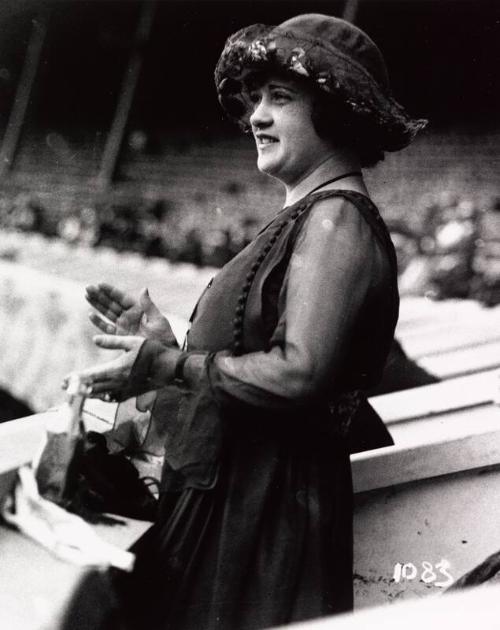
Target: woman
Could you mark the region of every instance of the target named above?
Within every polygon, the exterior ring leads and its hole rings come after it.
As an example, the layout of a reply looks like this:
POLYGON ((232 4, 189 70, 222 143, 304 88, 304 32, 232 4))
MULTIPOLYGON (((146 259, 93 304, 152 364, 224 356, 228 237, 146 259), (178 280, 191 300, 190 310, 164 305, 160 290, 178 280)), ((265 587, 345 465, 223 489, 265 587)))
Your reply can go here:
POLYGON ((352 493, 347 436, 348 427, 361 399, 361 392, 377 384, 393 337, 398 311, 395 255, 386 228, 367 192, 360 169, 381 159, 384 151, 405 147, 425 121, 412 121, 390 95, 384 62, 376 46, 363 32, 343 20, 318 14, 296 16, 277 27, 257 25, 238 31, 227 42, 214 75, 224 110, 254 134, 258 169, 284 183, 285 206, 255 239, 220 271, 198 302, 183 351, 177 347, 169 325, 144 294, 139 304, 108 285, 90 288, 89 300, 95 307, 94 322, 106 334, 95 338, 98 346, 125 350, 118 359, 83 372, 95 396, 123 399, 159 388, 153 414, 165 434, 165 454, 160 511, 157 521, 136 545, 137 564, 132 576, 116 579, 131 626, 152 629, 258 629, 352 609, 352 493))

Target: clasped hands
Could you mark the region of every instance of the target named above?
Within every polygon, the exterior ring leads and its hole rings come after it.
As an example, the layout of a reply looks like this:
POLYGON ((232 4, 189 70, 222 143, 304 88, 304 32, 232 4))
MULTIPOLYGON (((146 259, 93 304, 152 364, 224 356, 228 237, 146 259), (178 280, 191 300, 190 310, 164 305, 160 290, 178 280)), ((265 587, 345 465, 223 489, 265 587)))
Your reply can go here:
MULTIPOLYGON (((169 322, 161 313, 150 297, 146 288, 142 291, 138 300, 108 284, 102 283, 86 287, 86 299, 94 309, 89 316, 90 321, 104 334, 99 334, 94 337, 94 343, 101 348, 124 351, 118 357, 106 363, 83 370, 76 374, 88 387, 88 395, 108 401, 120 401, 133 396, 141 394, 161 386, 166 374, 173 371, 173 367, 181 353, 169 322), (142 347, 150 339, 148 357, 141 374, 136 371, 135 378, 130 378, 142 347)), ((70 375, 63 380, 63 388, 67 387, 70 375)))

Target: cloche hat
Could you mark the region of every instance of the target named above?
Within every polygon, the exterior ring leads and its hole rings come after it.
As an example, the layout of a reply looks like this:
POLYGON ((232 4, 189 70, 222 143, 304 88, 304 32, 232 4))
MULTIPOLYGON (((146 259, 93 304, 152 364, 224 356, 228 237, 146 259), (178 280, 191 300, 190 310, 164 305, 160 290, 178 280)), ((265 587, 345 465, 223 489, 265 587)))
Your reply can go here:
POLYGON ((366 33, 343 19, 320 14, 303 14, 290 19, 277 26, 257 24, 241 29, 228 38, 215 70, 215 81, 220 102, 227 114, 244 128, 248 128, 248 106, 242 94, 243 88, 242 79, 250 72, 270 69, 289 72, 312 82, 321 90, 340 99, 356 115, 375 130, 379 150, 394 151, 407 146, 428 121, 421 119, 412 119, 405 110, 392 96, 385 62, 379 49, 366 33))

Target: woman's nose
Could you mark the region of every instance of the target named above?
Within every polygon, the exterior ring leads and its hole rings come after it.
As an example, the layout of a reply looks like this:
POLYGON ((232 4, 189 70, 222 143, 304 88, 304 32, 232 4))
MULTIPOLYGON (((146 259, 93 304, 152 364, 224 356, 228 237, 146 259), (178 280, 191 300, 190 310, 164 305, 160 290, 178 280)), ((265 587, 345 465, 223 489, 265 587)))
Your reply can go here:
POLYGON ((272 118, 271 111, 265 98, 261 98, 259 102, 256 105, 252 113, 249 118, 249 121, 253 129, 254 128, 261 128, 269 126, 272 122, 272 118))

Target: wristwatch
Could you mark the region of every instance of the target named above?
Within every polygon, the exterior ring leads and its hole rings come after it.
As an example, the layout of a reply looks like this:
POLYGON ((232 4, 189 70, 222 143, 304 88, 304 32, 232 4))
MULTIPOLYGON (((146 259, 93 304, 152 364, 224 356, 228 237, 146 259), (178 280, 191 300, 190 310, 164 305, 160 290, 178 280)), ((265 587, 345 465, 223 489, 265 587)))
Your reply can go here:
POLYGON ((173 379, 173 383, 178 386, 182 386, 185 385, 184 376, 184 366, 186 361, 191 354, 188 352, 182 352, 179 356, 176 362, 174 370, 173 379))

